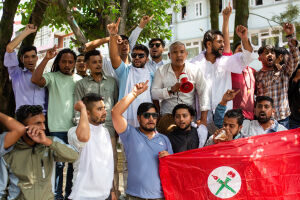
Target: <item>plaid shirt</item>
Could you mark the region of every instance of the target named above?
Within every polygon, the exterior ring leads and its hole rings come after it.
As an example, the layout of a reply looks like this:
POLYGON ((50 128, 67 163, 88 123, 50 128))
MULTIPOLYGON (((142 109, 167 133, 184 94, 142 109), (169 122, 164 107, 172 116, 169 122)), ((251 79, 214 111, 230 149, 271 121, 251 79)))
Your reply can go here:
POLYGON ((284 119, 290 115, 290 112, 288 100, 288 87, 289 79, 297 67, 298 62, 299 58, 298 59, 299 54, 298 43, 295 39, 289 38, 288 44, 290 52, 289 56, 286 62, 280 70, 275 69, 268 71, 261 70, 256 73, 256 92, 257 96, 267 96, 271 97, 274 101, 275 113, 275 119, 280 120, 284 119), (296 42, 296 45, 293 43, 296 42))

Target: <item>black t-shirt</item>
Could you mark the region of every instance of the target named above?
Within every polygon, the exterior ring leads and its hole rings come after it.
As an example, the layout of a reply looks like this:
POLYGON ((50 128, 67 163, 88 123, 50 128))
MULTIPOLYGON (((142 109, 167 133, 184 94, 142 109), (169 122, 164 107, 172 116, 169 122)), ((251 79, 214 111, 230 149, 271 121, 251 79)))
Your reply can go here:
POLYGON ((199 146, 199 139, 197 131, 197 129, 193 127, 192 126, 190 131, 184 131, 178 128, 175 128, 171 133, 167 134, 167 136, 169 139, 172 145, 173 152, 176 153, 185 151, 193 149, 197 149, 199 146))
POLYGON ((290 79, 289 83, 288 96, 289 102, 289 106, 291 111, 291 115, 290 116, 292 119, 300 122, 300 86, 300 81, 299 79, 297 83, 293 81, 292 81, 296 74, 297 70, 300 70, 300 65, 298 65, 298 67, 296 71, 294 73, 290 79))

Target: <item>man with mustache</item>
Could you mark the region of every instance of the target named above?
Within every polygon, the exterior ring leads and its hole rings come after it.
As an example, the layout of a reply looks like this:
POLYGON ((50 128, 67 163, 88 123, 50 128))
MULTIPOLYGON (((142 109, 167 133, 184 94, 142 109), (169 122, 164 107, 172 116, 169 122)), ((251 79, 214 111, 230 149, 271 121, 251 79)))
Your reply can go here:
MULTIPOLYGON (((220 31, 212 30, 207 31, 204 35, 203 43, 206 50, 202 52, 197 56, 190 61, 198 66, 206 78, 206 82, 209 92, 210 106, 208 114, 208 125, 212 124, 212 114, 221 100, 223 95, 227 90, 232 88, 231 73, 232 72, 241 74, 248 64, 254 60, 252 55, 253 49, 250 43, 247 35, 248 31, 246 27, 240 25, 236 27, 236 33, 241 39, 243 47, 243 52, 235 54, 231 56, 222 56, 224 49, 224 39, 223 35, 220 31)), ((227 109, 232 109, 232 102, 230 102, 227 109)))
POLYGON ((259 61, 261 61, 263 66, 261 70, 257 72, 255 76, 256 80, 256 96, 267 96, 271 97, 274 101, 275 111, 275 119, 287 128, 289 128, 289 119, 290 111, 288 99, 288 86, 289 80, 295 70, 296 70, 299 58, 299 54, 298 43, 294 36, 294 27, 291 23, 287 23, 283 25, 283 29, 288 39, 289 50, 290 52, 287 58, 280 57, 276 58, 275 51, 274 47, 269 45, 260 47, 258 51, 259 57, 259 61), (282 58, 286 62, 280 67, 278 67, 282 58))

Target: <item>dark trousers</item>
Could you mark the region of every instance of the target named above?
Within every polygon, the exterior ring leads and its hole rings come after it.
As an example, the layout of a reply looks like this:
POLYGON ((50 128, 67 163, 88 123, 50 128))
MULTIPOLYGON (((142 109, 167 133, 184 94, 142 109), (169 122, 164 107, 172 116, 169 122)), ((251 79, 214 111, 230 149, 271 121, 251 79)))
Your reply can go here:
POLYGON ((300 126, 300 121, 297 121, 293 119, 290 117, 289 121, 289 125, 290 129, 292 129, 299 128, 300 126))
MULTIPOLYGON (((57 200, 64 199, 63 194, 63 171, 65 164, 64 162, 56 162, 55 184, 55 199, 57 200)), ((71 193, 72 186, 73 172, 73 167, 72 163, 68 163, 66 183, 65 190, 65 199, 69 198, 68 197, 71 193)), ((67 145, 68 143, 67 132, 50 132, 50 136, 55 136, 59 138, 65 142, 67 145)))

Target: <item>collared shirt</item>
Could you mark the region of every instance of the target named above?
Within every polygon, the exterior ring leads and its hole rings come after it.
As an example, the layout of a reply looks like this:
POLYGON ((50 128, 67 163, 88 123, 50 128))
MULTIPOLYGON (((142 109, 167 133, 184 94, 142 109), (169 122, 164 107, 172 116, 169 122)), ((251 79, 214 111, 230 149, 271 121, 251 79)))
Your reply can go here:
POLYGON ((154 80, 152 86, 151 92, 152 94, 152 98, 158 100, 162 100, 161 105, 161 114, 172 113, 173 108, 178 104, 182 103, 190 105, 195 107, 195 94, 197 94, 199 102, 199 107, 201 111, 210 110, 210 101, 207 88, 206 81, 200 69, 196 66, 190 63, 185 63, 185 67, 184 67, 182 72, 188 76, 188 80, 192 83, 194 87, 192 91, 188 93, 179 92, 174 94, 168 94, 168 88, 173 86, 179 81, 176 76, 172 68, 171 63, 169 63, 157 69, 155 73, 154 80))
POLYGON ((151 60, 147 62, 146 65, 148 65, 148 66, 151 71, 151 72, 155 73, 157 69, 161 66, 165 65, 166 63, 162 60, 158 63, 154 62, 156 61, 151 60))
MULTIPOLYGON (((228 89, 232 89, 231 72, 241 74, 248 64, 252 62, 254 58, 253 54, 245 49, 242 53, 238 53, 231 56, 222 56, 216 59, 215 63, 210 63, 212 62, 206 60, 204 51, 190 61, 195 64, 199 67, 202 72, 206 82, 208 89, 209 93, 210 105, 210 110, 214 111, 218 104, 221 100, 224 94, 228 89)), ((232 109, 232 102, 228 102, 228 109, 232 109)))
MULTIPOLYGON (((75 100, 74 103, 75 103, 83 98, 86 94, 90 93, 94 93, 98 94, 104 98, 104 102, 107 113, 105 124, 109 131, 112 136, 115 136, 115 132, 113 128, 112 120, 111 115, 111 111, 114 105, 117 103, 118 99, 118 89, 116 81, 114 78, 104 75, 103 74, 101 82, 96 82, 93 78, 92 76, 88 76, 82 79, 76 83, 75 88, 75 92, 74 96, 75 100)), ((75 119, 79 119, 80 116, 80 112, 76 111, 75 112, 75 119)))
POLYGON ((163 151, 167 151, 171 154, 173 153, 170 141, 167 137, 157 132, 151 140, 143 133, 139 129, 132 126, 128 125, 125 131, 119 135, 125 150, 126 155, 126 159, 128 163, 128 173, 127 188, 126 193, 133 196, 150 199, 163 198, 163 193, 160 180, 158 168, 159 163, 158 156, 159 152, 163 151))
POLYGON ((67 132, 73 125, 72 121, 74 114, 74 95, 75 83, 81 79, 82 79, 80 75, 75 74, 71 75, 66 75, 58 71, 56 72, 50 72, 42 75, 46 81, 45 87, 47 87, 49 92, 49 97, 48 116, 47 114, 48 120, 48 125, 50 132, 67 132))
POLYGON ((12 85, 15 97, 16 107, 16 111, 20 106, 25 105, 40 105, 43 107, 43 111, 45 114, 46 110, 45 108, 46 104, 46 98, 45 100, 46 94, 45 89, 40 87, 36 85, 31 82, 32 73, 27 69, 25 68, 23 69, 19 67, 19 64, 16 53, 15 51, 11 53, 5 53, 4 62, 4 66, 8 67, 8 72, 12 81, 12 85))
POLYGON ((94 126, 96 125, 89 124, 90 128, 90 137, 88 142, 83 142, 79 141, 77 137, 76 132, 77 127, 73 127, 69 130, 68 135, 68 140, 69 144, 73 145, 79 152, 79 157, 73 164, 74 167, 72 192, 69 198, 76 200, 88 199, 91 200, 105 200, 110 195, 110 191, 112 187, 114 166, 112 146, 111 145, 110 135, 107 129, 102 125, 94 126))
POLYGON ((290 54, 286 63, 281 70, 274 69, 269 71, 261 70, 256 73, 256 90, 257 96, 266 96, 270 97, 274 100, 275 114, 275 120, 281 120, 286 118, 290 115, 290 111, 288 99, 288 87, 289 79, 297 67, 298 61, 299 52, 298 45, 293 45, 291 37, 288 43, 290 51, 290 54))

